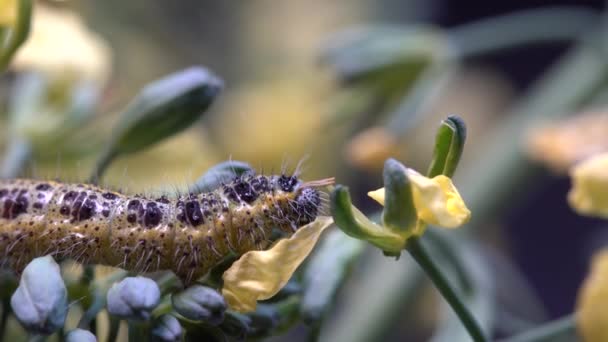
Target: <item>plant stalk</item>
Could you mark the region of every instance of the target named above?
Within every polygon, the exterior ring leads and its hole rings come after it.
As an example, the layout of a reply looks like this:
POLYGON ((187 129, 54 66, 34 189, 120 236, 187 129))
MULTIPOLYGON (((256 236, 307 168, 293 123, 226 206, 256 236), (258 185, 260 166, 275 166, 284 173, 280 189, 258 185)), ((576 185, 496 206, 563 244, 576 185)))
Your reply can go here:
POLYGON ((418 237, 414 237, 408 241, 406 249, 424 271, 431 280, 439 292, 452 308, 461 321, 467 331, 475 342, 484 342, 488 341, 475 318, 464 304, 455 290, 449 283, 447 279, 439 268, 431 258, 418 237))
POLYGON ((546 342, 555 341, 556 339, 565 335, 576 335, 576 317, 574 313, 539 326, 512 337, 499 341, 502 342, 546 342))

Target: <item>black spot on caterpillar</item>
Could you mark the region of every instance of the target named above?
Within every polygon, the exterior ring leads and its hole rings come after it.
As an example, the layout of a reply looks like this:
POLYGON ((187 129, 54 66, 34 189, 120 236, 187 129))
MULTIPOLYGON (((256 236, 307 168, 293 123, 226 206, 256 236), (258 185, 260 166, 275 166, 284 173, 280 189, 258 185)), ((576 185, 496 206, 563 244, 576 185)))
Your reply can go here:
POLYGON ((33 258, 49 254, 59 259, 70 258, 82 263, 100 264, 120 267, 135 272, 149 272, 169 269, 187 284, 205 274, 230 253, 240 255, 251 250, 261 250, 269 247, 272 229, 278 228, 289 235, 302 226, 313 221, 322 209, 322 193, 316 188, 333 183, 332 179, 304 183, 295 176, 266 176, 249 173, 234 179, 211 192, 176 196, 175 200, 163 196, 156 199, 127 195, 84 184, 71 184, 20 179, 0 181, 0 265, 20 273, 33 258))

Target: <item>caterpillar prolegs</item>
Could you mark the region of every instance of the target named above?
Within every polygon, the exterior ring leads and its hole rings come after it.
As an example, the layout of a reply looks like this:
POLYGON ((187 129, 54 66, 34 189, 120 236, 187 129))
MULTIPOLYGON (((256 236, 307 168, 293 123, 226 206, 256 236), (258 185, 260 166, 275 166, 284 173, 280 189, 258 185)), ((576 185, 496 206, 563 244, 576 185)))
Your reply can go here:
POLYGON ((13 180, 0 180, 0 264, 19 273, 35 257, 50 254, 60 259, 71 258, 79 262, 114 266, 137 272, 171 270, 186 284, 205 274, 230 253, 239 255, 251 250, 260 250, 268 247, 272 228, 278 228, 289 234, 315 219, 322 205, 322 193, 315 187, 330 184, 331 180, 304 183, 295 176, 269 176, 249 174, 234 179, 211 192, 182 195, 172 199, 166 197, 148 198, 141 196, 129 196, 90 185, 17 179, 13 180))

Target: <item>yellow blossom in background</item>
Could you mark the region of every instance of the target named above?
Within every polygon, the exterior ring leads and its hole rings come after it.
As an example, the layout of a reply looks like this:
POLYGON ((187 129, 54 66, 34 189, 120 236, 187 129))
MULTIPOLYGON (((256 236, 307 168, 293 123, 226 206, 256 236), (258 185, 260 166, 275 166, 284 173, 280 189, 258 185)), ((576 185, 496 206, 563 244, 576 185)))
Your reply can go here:
MULTIPOLYGON (((471 213, 449 177, 442 175, 430 178, 424 176, 412 169, 407 168, 405 171, 411 184, 412 194, 414 205, 418 219, 417 226, 412 231, 412 235, 421 235, 424 231, 424 227, 428 224, 446 228, 456 228, 464 224, 470 220, 471 213)), ((382 188, 375 191, 369 192, 368 195, 381 204, 384 205, 385 190, 382 188)))
POLYGON ((55 80, 86 80, 95 81, 101 84, 105 83, 110 75, 111 65, 111 51, 106 42, 98 35, 90 31, 76 13, 68 10, 53 8, 36 3, 33 14, 33 19, 30 36, 23 46, 17 52, 12 62, 12 69, 19 71, 38 71, 55 80))
POLYGON ((361 132, 352 138, 346 146, 346 156, 350 163, 362 169, 374 171, 382 168, 385 160, 391 157, 396 157, 400 155, 400 149, 398 138, 384 127, 372 127, 361 132))
POLYGON ((571 169, 570 174, 573 186, 568 195, 568 199, 570 206, 580 214, 605 218, 608 218, 608 153, 603 153, 585 160, 571 169))
POLYGON ((584 341, 589 342, 603 342, 608 341, 608 310, 605 309, 608 305, 608 248, 598 253, 593 257, 590 273, 585 280, 578 294, 577 303, 577 327, 580 334, 584 341))
POLYGON ((326 84, 309 76, 302 77, 299 73, 295 75, 290 75, 288 79, 278 78, 269 79, 227 93, 213 130, 216 137, 228 155, 235 159, 253 161, 265 169, 280 168, 281 164, 290 159, 294 166, 299 159, 312 152, 313 146, 322 139, 318 134, 320 127, 322 109, 320 93, 327 88, 326 84))
POLYGON ((564 172, 577 163, 596 154, 608 151, 608 112, 602 111, 593 111, 582 114, 532 130, 527 141, 526 151, 530 158, 545 164, 556 172, 564 172))
POLYGON ((12 27, 15 23, 17 16, 17 4, 18 4, 17 0, 0 0, 0 26, 7 27, 12 27))
POLYGON ((255 311, 257 301, 272 298, 288 281, 297 268, 312 250, 322 232, 334 221, 329 217, 319 217, 313 222, 300 228, 290 238, 279 241, 271 248, 265 251, 250 251, 241 256, 223 275, 223 284, 222 293, 231 309, 241 312, 255 311))

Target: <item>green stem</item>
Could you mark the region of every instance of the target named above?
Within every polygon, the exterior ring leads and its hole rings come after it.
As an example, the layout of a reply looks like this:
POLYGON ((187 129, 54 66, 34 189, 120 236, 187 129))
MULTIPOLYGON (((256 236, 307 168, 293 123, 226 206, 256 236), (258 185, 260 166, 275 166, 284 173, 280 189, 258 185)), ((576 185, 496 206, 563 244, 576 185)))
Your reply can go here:
POLYGON ((109 321, 110 319, 108 337, 107 341, 116 341, 119 333, 120 325, 121 320, 114 316, 110 315, 109 321))
POLYGON ((98 161, 92 174, 88 179, 88 183, 97 184, 102 177, 105 172, 117 155, 114 151, 107 150, 98 161))
POLYGON ((28 163, 32 154, 32 149, 31 145, 26 138, 20 137, 13 137, 7 148, 4 158, 0 164, 0 178, 14 178, 20 176, 28 163))
POLYGON ((130 320, 128 322, 128 337, 129 341, 145 341, 149 339, 149 324, 146 322, 142 322, 130 320))
POLYGON ((106 305, 106 297, 109 287, 115 282, 125 277, 127 272, 120 270, 98 280, 91 285, 90 286, 93 297, 93 301, 83 314, 77 326, 82 329, 94 329, 96 325, 96 318, 99 313, 106 305))
POLYGON ((503 342, 544 342, 555 341, 556 339, 565 335, 576 335, 576 318, 575 314, 572 314, 547 323, 520 334, 500 341, 503 342))
POLYGON ((442 272, 430 257, 428 253, 422 244, 419 238, 412 238, 408 241, 406 249, 416 261, 435 285, 438 290, 454 311, 459 318, 471 337, 476 342, 485 342, 487 340, 475 318, 464 304, 454 289, 449 283, 447 279, 442 272))
POLYGON ((0 320, 0 341, 2 341, 5 334, 6 325, 10 314, 10 300, 11 299, 7 298, 2 300, 2 310, 0 320))
POLYGON ((29 35, 32 14, 33 0, 22 0, 18 2, 18 13, 17 22, 9 34, 8 42, 2 48, 0 52, 0 71, 6 70, 13 56, 17 50, 25 41, 29 35))
POLYGON ((166 296, 164 300, 152 311, 152 317, 157 318, 165 314, 169 313, 173 310, 171 301, 169 296, 166 296))

